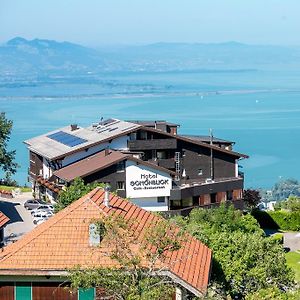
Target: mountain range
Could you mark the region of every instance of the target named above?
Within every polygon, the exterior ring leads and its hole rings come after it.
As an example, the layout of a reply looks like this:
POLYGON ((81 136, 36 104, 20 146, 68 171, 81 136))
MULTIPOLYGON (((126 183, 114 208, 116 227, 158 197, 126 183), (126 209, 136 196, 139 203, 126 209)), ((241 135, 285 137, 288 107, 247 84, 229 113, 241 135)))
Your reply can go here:
POLYGON ((300 47, 265 46, 255 45, 248 45, 236 42, 209 44, 196 43, 192 44, 184 43, 157 43, 148 45, 130 46, 102 47, 95 49, 68 42, 59 42, 52 40, 40 39, 28 40, 17 36, 0 46, 0 75, 5 76, 64 76, 83 75, 106 72, 158 72, 181 71, 201 71, 205 72, 216 71, 226 71, 281 68, 298 69, 300 65, 300 47))

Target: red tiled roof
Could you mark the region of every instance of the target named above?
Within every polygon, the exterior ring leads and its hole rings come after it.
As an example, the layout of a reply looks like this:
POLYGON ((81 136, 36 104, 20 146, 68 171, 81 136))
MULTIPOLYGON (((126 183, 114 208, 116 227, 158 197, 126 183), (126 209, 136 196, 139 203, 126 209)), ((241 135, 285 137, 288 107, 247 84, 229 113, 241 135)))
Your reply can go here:
POLYGON ((5 214, 0 211, 0 228, 9 222, 10 220, 5 214))
MULTIPOLYGON (((5 247, 0 256, 0 275, 44 275, 63 272, 77 265, 84 267, 112 267, 117 266, 117 262, 108 256, 110 248, 101 243, 99 247, 89 247, 89 224, 92 219, 99 218, 100 214, 104 215, 114 214, 123 216, 126 221, 137 221, 132 229, 137 235, 137 239, 142 239, 144 231, 162 218, 142 209, 127 200, 111 195, 110 200, 111 208, 106 207, 103 203, 104 193, 102 189, 98 188, 73 203, 61 211, 16 242, 5 247)), ((169 253, 167 262, 163 262, 170 276, 185 284, 198 294, 204 293, 208 285, 211 263, 212 251, 198 240, 187 233, 180 249, 169 253)))
POLYGON ((50 190, 56 193, 60 193, 58 192, 62 189, 55 184, 54 183, 47 180, 40 176, 37 177, 37 182, 44 186, 50 190))

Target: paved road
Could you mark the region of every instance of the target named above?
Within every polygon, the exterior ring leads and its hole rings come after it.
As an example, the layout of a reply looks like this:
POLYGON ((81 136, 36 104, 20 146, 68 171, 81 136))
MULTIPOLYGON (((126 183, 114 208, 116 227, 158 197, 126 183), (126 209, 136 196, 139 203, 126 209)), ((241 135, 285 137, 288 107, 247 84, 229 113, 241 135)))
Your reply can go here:
POLYGON ((284 235, 284 247, 289 249, 291 251, 295 251, 300 250, 300 232, 285 232, 284 235))
POLYGON ((32 221, 31 213, 25 209, 23 205, 26 200, 32 199, 32 195, 29 191, 29 193, 23 193, 15 198, 10 199, 2 198, 0 196, 0 210, 11 219, 8 224, 5 228, 5 243, 9 243, 20 238, 24 234, 32 230, 35 226, 32 221))

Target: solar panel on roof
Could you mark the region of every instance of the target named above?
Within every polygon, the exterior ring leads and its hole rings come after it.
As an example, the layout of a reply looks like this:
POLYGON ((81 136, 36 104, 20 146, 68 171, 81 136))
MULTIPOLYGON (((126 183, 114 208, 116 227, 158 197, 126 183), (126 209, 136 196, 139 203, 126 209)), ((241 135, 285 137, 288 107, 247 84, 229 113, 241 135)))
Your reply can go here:
POLYGON ((49 138, 63 144, 67 146, 72 147, 76 146, 85 142, 87 142, 87 140, 73 135, 62 131, 59 131, 57 132, 46 136, 49 138))
POLYGON ((106 119, 108 120, 104 120, 102 123, 102 125, 106 126, 107 125, 112 123, 116 121, 115 119, 106 119))
POLYGON ((128 131, 126 130, 132 129, 138 126, 134 125, 133 125, 128 127, 127 127, 121 130, 123 132, 124 131, 128 131))

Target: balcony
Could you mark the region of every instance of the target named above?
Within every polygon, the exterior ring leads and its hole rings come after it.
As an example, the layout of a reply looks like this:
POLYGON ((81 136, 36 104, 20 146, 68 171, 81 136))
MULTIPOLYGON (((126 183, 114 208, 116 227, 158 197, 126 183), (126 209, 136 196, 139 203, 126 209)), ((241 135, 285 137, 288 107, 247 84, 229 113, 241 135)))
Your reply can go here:
POLYGON ((134 151, 154 150, 177 149, 177 140, 175 139, 152 139, 150 140, 142 140, 128 141, 128 146, 129 150, 134 151))
POLYGON ((232 178, 222 178, 216 179, 212 182, 199 181, 197 182, 187 182, 189 183, 180 182, 180 185, 172 187, 170 198, 172 200, 178 200, 182 199, 196 196, 200 195, 209 194, 228 191, 233 190, 242 190, 244 182, 243 178, 239 177, 234 177, 232 178))

